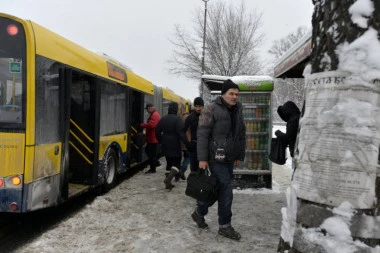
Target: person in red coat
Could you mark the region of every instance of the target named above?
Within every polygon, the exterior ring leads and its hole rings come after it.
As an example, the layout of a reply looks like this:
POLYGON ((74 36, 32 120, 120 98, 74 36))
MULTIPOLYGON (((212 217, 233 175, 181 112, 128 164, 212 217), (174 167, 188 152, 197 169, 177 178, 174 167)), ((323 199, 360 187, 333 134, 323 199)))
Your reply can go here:
POLYGON ((160 120, 160 116, 158 112, 154 108, 153 104, 149 103, 148 103, 145 108, 150 115, 150 116, 147 121, 147 123, 141 123, 141 127, 146 129, 146 138, 147 144, 145 148, 146 153, 149 158, 150 169, 149 170, 145 172, 145 174, 156 173, 156 167, 157 149, 157 145, 158 141, 157 141, 155 133, 157 124, 160 120))

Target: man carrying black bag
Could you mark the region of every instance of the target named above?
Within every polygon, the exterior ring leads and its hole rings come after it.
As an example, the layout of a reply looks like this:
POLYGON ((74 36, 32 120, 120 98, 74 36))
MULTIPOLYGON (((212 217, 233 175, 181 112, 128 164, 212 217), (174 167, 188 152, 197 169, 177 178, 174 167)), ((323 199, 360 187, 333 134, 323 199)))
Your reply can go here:
MULTIPOLYGON (((197 134, 197 153, 199 161, 199 168, 203 170, 209 169, 212 177, 216 178, 219 187, 218 194, 218 212, 219 234, 225 237, 236 240, 240 240, 241 236, 231 225, 233 192, 232 186, 233 166, 239 166, 240 162, 244 160, 245 154, 245 128, 242 111, 242 105, 238 102, 239 88, 233 81, 227 79, 223 84, 220 96, 212 103, 205 108, 200 115, 197 134)), ((192 218, 197 224, 199 228, 207 228, 208 226, 205 222, 204 216, 208 214, 208 210, 217 200, 209 202, 201 201, 197 201, 197 206, 195 210, 192 214, 192 218)))

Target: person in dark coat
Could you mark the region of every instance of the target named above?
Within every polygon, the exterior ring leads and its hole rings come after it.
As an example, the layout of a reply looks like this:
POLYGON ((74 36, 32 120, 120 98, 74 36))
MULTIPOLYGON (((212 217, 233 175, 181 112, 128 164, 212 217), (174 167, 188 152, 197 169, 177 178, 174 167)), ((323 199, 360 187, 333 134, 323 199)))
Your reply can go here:
POLYGON ((145 172, 145 174, 154 173, 156 173, 157 148, 157 144, 158 142, 155 133, 156 127, 158 123, 160 120, 160 116, 158 112, 154 108, 153 104, 149 103, 148 103, 145 108, 150 115, 147 121, 147 123, 141 123, 141 128, 146 128, 146 138, 147 144, 145 148, 146 153, 149 158, 150 169, 149 170, 145 172))
MULTIPOLYGON (((190 162, 190 156, 186 146, 182 141, 181 146, 183 153, 183 158, 180 170, 180 173, 175 176, 175 180, 178 181, 180 180, 178 179, 186 180, 186 178, 185 173, 190 162)), ((188 112, 184 112, 181 118, 184 123, 186 119, 189 115, 189 113, 188 112)), ((189 131, 185 131, 185 134, 188 141, 190 141, 190 129, 189 131)))
POLYGON ((193 105, 194 105, 194 109, 191 113, 186 119, 184 125, 184 132, 185 132, 189 129, 190 129, 190 133, 191 139, 189 144, 187 148, 188 151, 190 156, 190 167, 191 171, 197 171, 199 167, 199 163, 197 155, 197 131, 200 113, 201 113, 204 107, 204 102, 202 98, 197 96, 194 100, 193 105))
POLYGON ((179 173, 179 169, 181 165, 182 152, 181 145, 181 140, 186 144, 188 144, 186 137, 182 130, 183 128, 183 122, 181 118, 177 115, 178 109, 178 104, 174 102, 170 102, 168 110, 168 114, 161 118, 156 128, 156 137, 158 141, 161 145, 163 154, 165 156, 167 164, 166 169, 166 177, 164 181, 166 188, 170 190, 175 186, 171 182, 174 176, 179 173))
MULTIPOLYGON (((197 154, 199 161, 199 168, 203 170, 209 168, 212 177, 215 177, 219 185, 218 204, 218 219, 219 227, 218 234, 231 239, 240 240, 241 236, 231 225, 232 211, 233 190, 232 186, 233 170, 234 166, 238 167, 245 157, 246 138, 245 131, 245 127, 242 110, 242 104, 238 102, 239 88, 233 81, 227 80, 222 84, 221 96, 217 97, 214 102, 204 108, 200 115, 197 133, 197 154)), ((209 209, 215 202, 207 202, 197 201, 197 207, 191 216, 200 229, 209 227, 205 222, 204 216, 207 215, 209 209)))
POLYGON ((294 151, 297 134, 299 125, 299 121, 301 112, 295 103, 291 101, 287 101, 287 102, 283 104, 284 105, 278 107, 277 112, 281 119, 286 122, 286 133, 281 132, 283 131, 278 130, 274 133, 280 141, 285 144, 289 146, 289 148, 290 154, 293 159, 294 155, 294 151))

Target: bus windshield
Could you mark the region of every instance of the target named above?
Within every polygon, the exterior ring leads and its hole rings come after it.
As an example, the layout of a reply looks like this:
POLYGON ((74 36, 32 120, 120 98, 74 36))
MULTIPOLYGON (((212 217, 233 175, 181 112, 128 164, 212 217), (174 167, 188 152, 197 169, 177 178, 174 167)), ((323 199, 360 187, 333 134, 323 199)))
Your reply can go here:
POLYGON ((24 122, 25 86, 25 65, 24 67, 25 59, 25 35, 24 30, 21 24, 10 19, 6 18, 0 18, 0 99, 0 128, 9 127, 9 124, 21 124, 24 122))

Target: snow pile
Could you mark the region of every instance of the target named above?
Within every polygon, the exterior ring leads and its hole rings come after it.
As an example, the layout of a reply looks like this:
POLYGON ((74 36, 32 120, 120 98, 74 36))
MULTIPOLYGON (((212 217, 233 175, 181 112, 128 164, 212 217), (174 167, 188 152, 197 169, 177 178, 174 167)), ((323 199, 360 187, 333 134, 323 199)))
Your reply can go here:
MULTIPOLYGON (((378 39, 378 31, 371 27, 369 27, 367 31, 360 37, 351 43, 346 42, 338 46, 336 51, 339 58, 339 65, 337 69, 351 72, 351 74, 358 77, 367 82, 372 82, 373 80, 380 79, 380 42, 378 39)), ((351 15, 352 22, 363 28, 368 28, 368 17, 372 16, 374 11, 374 3, 370 0, 358 0, 349 8, 349 12, 351 15)))
POLYGON ((360 77, 361 80, 368 82, 372 82, 373 80, 380 79, 380 43, 378 39, 378 33, 374 28, 369 28, 363 35, 351 43, 346 42, 338 46, 336 51, 338 55, 339 59, 339 65, 337 69, 350 72, 354 76, 360 77))
POLYGON ((359 241, 353 241, 351 235, 350 229, 351 223, 351 219, 356 211, 353 207, 349 202, 343 202, 340 206, 333 209, 334 216, 328 218, 321 224, 320 228, 303 229, 304 237, 309 241, 319 245, 323 247, 327 252, 336 253, 353 253, 357 252, 358 248, 356 247, 366 248, 370 248, 363 243, 359 241))
POLYGON ((287 208, 282 208, 281 211, 282 217, 281 236, 284 240, 285 241, 289 243, 289 245, 293 245, 293 238, 296 226, 297 203, 297 196, 295 191, 291 185, 286 191, 287 208))
POLYGON ((352 22, 356 24, 360 27, 363 28, 367 28, 368 26, 368 17, 371 16, 374 10, 374 6, 372 1, 370 0, 357 0, 349 9, 349 13, 351 14, 351 18, 352 22))

